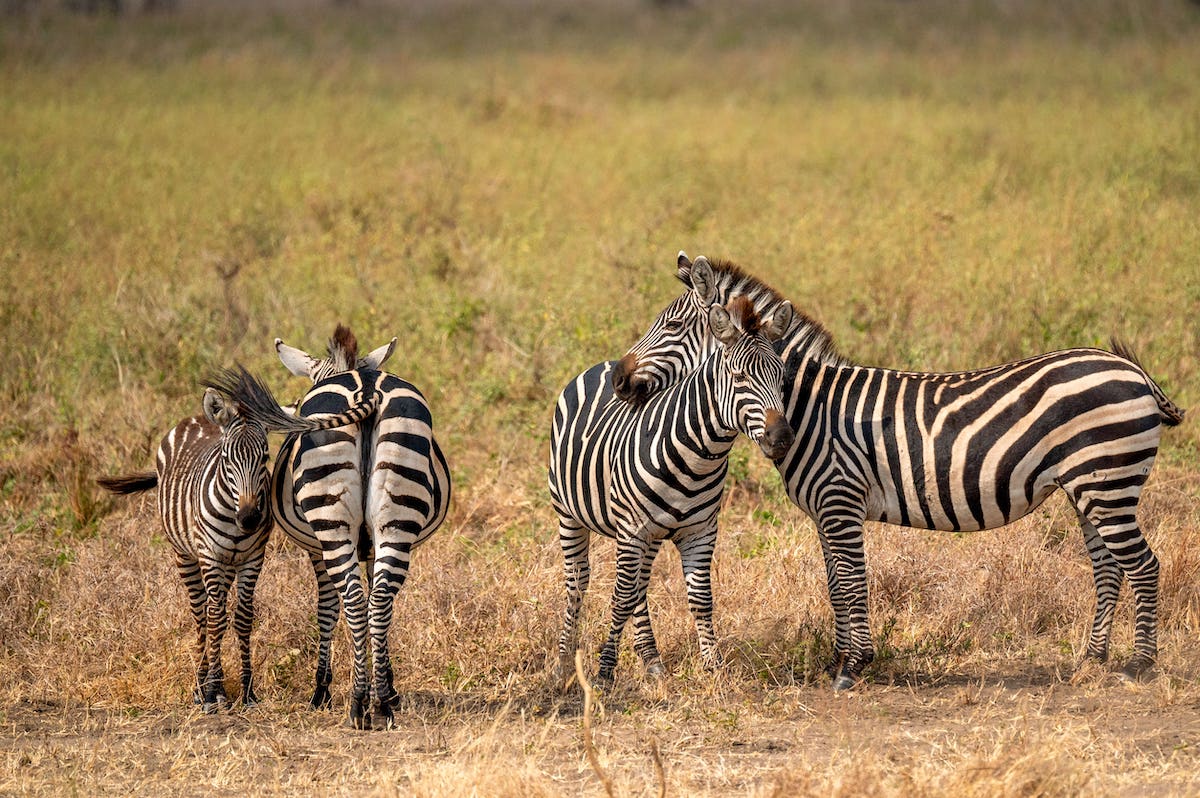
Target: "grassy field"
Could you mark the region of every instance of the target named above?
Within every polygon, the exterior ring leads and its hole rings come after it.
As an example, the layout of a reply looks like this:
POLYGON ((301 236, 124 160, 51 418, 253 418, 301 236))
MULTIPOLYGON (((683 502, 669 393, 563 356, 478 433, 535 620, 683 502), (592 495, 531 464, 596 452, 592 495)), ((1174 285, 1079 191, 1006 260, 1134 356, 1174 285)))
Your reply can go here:
MULTIPOLYGON (((728 664, 714 676, 701 671, 674 552, 661 556, 650 596, 669 677, 650 684, 628 649, 590 724, 599 769, 588 763, 579 695, 560 696, 549 681, 564 591, 544 464, 554 397, 575 372, 622 353, 673 295, 676 251, 735 260, 829 327, 844 354, 859 362, 931 371, 977 367, 1052 349, 1126 339, 1178 405, 1200 403, 1200 8, 1189 2, 704 2, 665 8, 642 2, 277 3, 253 9, 185 1, 173 14, 69 15, 48 3, 0 20, 0 277, 0 538, 0 793, 591 795, 672 795, 1174 795, 1200 792, 1200 430, 1193 419, 1167 434, 1140 516, 1162 564, 1160 671, 1150 682, 1123 687, 1104 666, 1080 666, 1092 610, 1091 575, 1071 510, 1058 499, 1006 530, 949 536, 874 525, 867 531, 873 632, 880 656, 862 689, 834 697, 820 671, 833 625, 813 526, 788 504, 772 469, 743 444, 735 450, 715 572, 718 635, 728 664), (338 630, 333 712, 306 711, 315 660, 314 586, 305 556, 275 540, 259 592, 255 655, 261 706, 204 717, 190 705, 192 635, 184 596, 149 498, 119 502, 99 495, 93 477, 148 467, 159 438, 178 418, 200 411, 200 378, 240 360, 290 401, 306 388, 277 363, 272 338, 317 351, 341 320, 369 347, 400 337, 391 368, 426 392, 453 472, 457 497, 443 530, 416 554, 392 635, 402 705, 392 733, 344 729, 349 644, 338 630)), ((598 543, 583 633, 592 652, 605 631, 614 550, 598 543)), ((1131 608, 1123 595, 1113 647, 1118 662, 1131 651, 1131 608)))

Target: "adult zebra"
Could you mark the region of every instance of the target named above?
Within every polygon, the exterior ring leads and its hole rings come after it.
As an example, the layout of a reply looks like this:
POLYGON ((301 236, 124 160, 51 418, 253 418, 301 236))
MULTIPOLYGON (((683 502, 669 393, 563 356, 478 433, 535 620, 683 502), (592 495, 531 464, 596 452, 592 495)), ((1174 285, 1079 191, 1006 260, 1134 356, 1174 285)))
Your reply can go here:
POLYGON ((591 530, 617 540, 617 576, 613 594, 611 629, 599 657, 599 678, 610 681, 617 661, 619 641, 626 622, 633 617, 635 648, 650 675, 664 670, 650 623, 646 594, 654 559, 664 539, 678 547, 703 662, 711 666, 717 659, 710 572, 729 451, 740 431, 756 442, 767 457, 778 457, 791 445, 792 433, 782 415, 783 364, 771 344, 790 323, 791 306, 781 305, 765 323, 746 299, 705 309, 706 328, 720 345, 691 375, 637 409, 615 400, 609 377, 615 365, 612 361, 594 366, 570 381, 559 396, 553 423, 548 478, 553 507, 558 515, 568 601, 559 641, 560 675, 565 680, 572 671, 580 610, 590 577, 589 549, 591 530))
POLYGON ((339 324, 328 345, 328 357, 319 359, 275 339, 278 356, 294 375, 309 377, 314 383, 299 406, 299 418, 285 414, 262 384, 242 380, 235 395, 251 417, 271 430, 290 433, 280 450, 272 480, 274 518, 288 536, 308 552, 317 578, 319 638, 316 686, 311 703, 315 708, 328 705, 331 676, 330 645, 340 595, 354 646, 353 682, 349 715, 354 728, 371 728, 373 716, 385 728, 391 728, 396 701, 388 643, 395 596, 407 575, 412 549, 427 539, 445 519, 451 492, 448 464, 433 435, 432 416, 423 395, 411 383, 379 370, 394 349, 395 339, 360 359, 354 334, 339 324), (331 413, 368 398, 378 409, 358 426, 307 435, 299 424, 306 415, 331 413), (369 589, 364 590, 360 566, 366 564, 369 589), (373 683, 369 681, 368 656, 373 658, 373 683))
MULTIPOLYGON (((868 626, 863 524, 867 519, 942 531, 972 531, 1005 525, 1033 511, 1057 488, 1064 489, 1078 516, 1092 565, 1097 602, 1086 654, 1105 661, 1116 602, 1123 577, 1129 580, 1136 602, 1134 654, 1121 673, 1133 679, 1152 668, 1157 655, 1158 562, 1137 525, 1136 506, 1157 452, 1162 427, 1180 424, 1185 413, 1170 401, 1126 348, 1114 342, 1114 350, 1069 349, 981 370, 943 374, 905 372, 859 366, 838 355, 826 330, 799 312, 779 343, 787 369, 785 390, 788 421, 797 434, 792 448, 776 465, 791 499, 814 520, 824 555, 829 591, 836 619, 834 689, 850 688, 874 657, 868 626)), ((613 372, 618 396, 638 402, 682 378, 717 346, 703 331, 703 308, 744 295, 763 313, 785 301, 777 292, 730 264, 691 261, 681 251, 676 272, 689 289, 666 308, 613 372)))
MULTIPOLYGON (((236 580, 238 596, 233 619, 241 656, 242 703, 250 705, 257 701, 253 688, 250 638, 254 613, 253 599, 272 522, 268 507, 268 445, 265 427, 243 415, 241 405, 210 384, 203 397, 203 415, 183 419, 163 438, 157 453, 155 471, 97 479, 98 484, 116 494, 131 494, 159 487, 158 504, 160 520, 174 550, 178 571, 187 589, 193 619, 196 625, 198 662, 194 699, 209 713, 226 700, 220 645, 227 625, 227 593, 236 580)), ((310 430, 323 429, 355 422, 373 410, 368 406, 357 406, 336 417, 305 420, 310 430)))

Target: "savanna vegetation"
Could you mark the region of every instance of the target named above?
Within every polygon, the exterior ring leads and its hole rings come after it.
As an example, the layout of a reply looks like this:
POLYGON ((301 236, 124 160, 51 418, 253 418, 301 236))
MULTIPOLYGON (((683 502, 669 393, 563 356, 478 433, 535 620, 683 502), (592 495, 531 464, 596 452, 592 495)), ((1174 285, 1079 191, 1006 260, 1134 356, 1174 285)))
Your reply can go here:
MULTIPOLYGON (((878 657, 861 689, 834 697, 822 672, 833 624, 812 525, 791 508, 772 469, 745 444, 735 450, 714 580, 724 668, 702 671, 673 551, 661 556, 650 596, 669 677, 648 683, 627 644, 614 686, 598 696, 585 733, 582 699, 551 684, 563 595, 554 521, 545 486, 546 449, 556 392, 575 372, 623 352, 680 287, 673 277, 677 250, 735 260, 829 327, 844 354, 863 363, 927 370, 963 369, 1120 336, 1180 406, 1200 403, 1200 6, 1182 0, 1033 2, 530 2, 178 3, 165 13, 81 14, 48 2, 7 3, 0 24, 0 533, 0 793, 555 795, 559 794, 1168 795, 1200 791, 1200 429, 1192 419, 1167 434, 1140 516, 1162 563, 1160 666, 1154 679, 1127 687, 1102 666, 1080 665, 1092 611, 1091 575, 1072 511, 1057 499, 1008 529, 963 536, 869 527, 871 610, 878 657), (274 541, 259 592, 255 658, 262 705, 204 716, 191 706, 192 621, 150 498, 120 502, 99 493, 94 477, 149 467, 159 438, 178 418, 200 411, 199 379, 241 361, 290 401, 307 387, 277 363, 273 337, 315 352, 341 320, 369 347, 399 337, 391 368, 427 393, 458 492, 447 524, 415 557, 392 637, 401 703, 394 732, 356 733, 343 727, 349 646, 339 630, 332 712, 308 712, 316 640, 311 569, 295 547, 274 541)), ((613 547, 597 543, 583 634, 592 652, 605 631, 613 547)), ((1114 660, 1129 655, 1132 613, 1125 595, 1115 627, 1114 660)))

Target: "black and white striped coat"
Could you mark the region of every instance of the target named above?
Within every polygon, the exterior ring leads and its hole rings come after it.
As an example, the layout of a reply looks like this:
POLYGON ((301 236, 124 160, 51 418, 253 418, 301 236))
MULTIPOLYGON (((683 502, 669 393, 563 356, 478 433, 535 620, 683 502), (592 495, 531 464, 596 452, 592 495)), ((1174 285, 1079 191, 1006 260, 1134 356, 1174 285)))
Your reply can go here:
MULTIPOLYGON (((788 374, 785 388, 787 415, 796 436, 792 448, 776 465, 792 500, 814 520, 825 559, 828 585, 836 619, 835 688, 851 687, 874 656, 869 634, 862 526, 867 519, 944 531, 971 531, 1004 525, 1029 513, 1060 487, 1078 514, 1093 569, 1097 603, 1087 654, 1105 660, 1115 605, 1122 578, 1129 579, 1135 598, 1135 653, 1123 671, 1132 678, 1153 666, 1157 652, 1158 563, 1139 528, 1135 514, 1140 494, 1155 458, 1163 426, 1177 425, 1184 416, 1126 350, 1072 349, 985 369, 951 374, 914 373, 858 366, 836 354, 828 334, 812 320, 798 313, 780 343, 788 374)), ((733 266, 699 259, 693 264, 681 252, 677 272, 690 289, 667 308, 621 363, 625 397, 641 400, 679 379, 711 352, 716 343, 694 333, 703 326, 697 308, 735 296, 748 296, 761 313, 784 301, 777 293, 733 266)))
MULTIPOLYGON (((409 382, 378 369, 392 352, 395 340, 359 359, 354 335, 340 324, 329 344, 329 356, 320 360, 275 340, 280 359, 294 374, 310 377, 314 384, 299 405, 298 417, 339 412, 357 402, 373 402, 376 410, 358 426, 312 434, 292 434, 282 444, 272 479, 273 508, 279 528, 309 553, 318 582, 319 649, 313 707, 328 705, 331 676, 330 641, 338 613, 339 595, 353 641, 354 661, 350 717, 356 729, 372 726, 372 710, 380 726, 390 726, 396 701, 388 644, 395 596, 407 575, 412 550, 432 535, 446 517, 452 485, 447 462, 434 437, 431 412, 422 394, 409 382), (369 678, 368 657, 373 658, 373 679, 369 678), (368 566, 364 586, 362 566, 368 566)), ((290 431, 292 422, 269 395, 240 395, 254 417, 274 431, 290 431)))
POLYGON ((637 409, 615 399, 610 379, 614 363, 596 364, 569 383, 559 397, 553 422, 549 468, 550 495, 558 517, 568 601, 559 642, 560 674, 565 680, 572 671, 581 604, 590 579, 589 546, 592 531, 617 539, 617 574, 613 597, 611 630, 600 654, 599 676, 611 680, 624 624, 633 617, 635 648, 649 674, 663 671, 645 600, 654 558, 665 539, 678 547, 703 661, 711 666, 718 655, 712 625, 711 563, 729 452, 739 431, 756 441, 769 458, 784 453, 793 438, 780 412, 783 365, 771 346, 790 319, 790 308, 781 308, 763 325, 748 302, 731 304, 732 314, 720 305, 705 313, 719 346, 692 374, 637 409))
MULTIPOLYGON (((174 551, 178 571, 188 591, 191 611, 197 630, 197 668, 195 699, 209 713, 226 700, 220 645, 227 625, 227 593, 236 581, 238 595, 233 619, 241 656, 242 702, 248 705, 255 702, 249 644, 254 614, 254 594, 273 520, 268 506, 268 442, 265 427, 245 417, 239 404, 227 397, 233 387, 218 390, 210 384, 203 397, 204 415, 183 419, 163 439, 157 452, 156 471, 97 479, 99 484, 116 494, 128 494, 158 488, 158 512, 166 535, 174 551)), ((308 422, 313 429, 352 422, 359 417, 353 413, 339 418, 308 422)))

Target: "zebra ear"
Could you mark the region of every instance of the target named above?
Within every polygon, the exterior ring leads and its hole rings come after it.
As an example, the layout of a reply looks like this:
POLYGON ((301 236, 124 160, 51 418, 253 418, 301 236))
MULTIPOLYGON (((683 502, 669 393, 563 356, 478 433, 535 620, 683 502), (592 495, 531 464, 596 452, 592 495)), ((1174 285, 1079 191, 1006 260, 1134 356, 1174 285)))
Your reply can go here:
POLYGON ((382 365, 392 354, 397 341, 395 336, 389 343, 372 351, 358 361, 358 367, 379 370, 382 365))
POLYGON ((724 346, 729 346, 736 342, 741 335, 741 331, 733 320, 729 312, 723 305, 713 304, 709 309, 709 325, 712 333, 724 346))
POLYGON ((677 276, 679 280, 687 285, 691 286, 692 282, 691 274, 693 263, 682 249, 678 254, 677 259, 677 276))
POLYGON ((768 323, 764 325, 763 330, 766 337, 772 341, 778 341, 790 326, 793 318, 793 308, 790 302, 785 300, 778 307, 768 323))
POLYGON ((275 338, 275 347, 280 360, 293 375, 312 378, 318 361, 302 350, 287 345, 279 338, 275 338))
POLYGON ((202 403, 205 416, 209 421, 222 427, 227 426, 238 413, 238 408, 236 403, 227 399, 218 391, 211 387, 206 389, 202 403))
POLYGON ((716 286, 713 272, 710 262, 703 256, 699 256, 692 264, 691 284, 702 304, 706 306, 710 305, 714 302, 716 295, 716 286))

